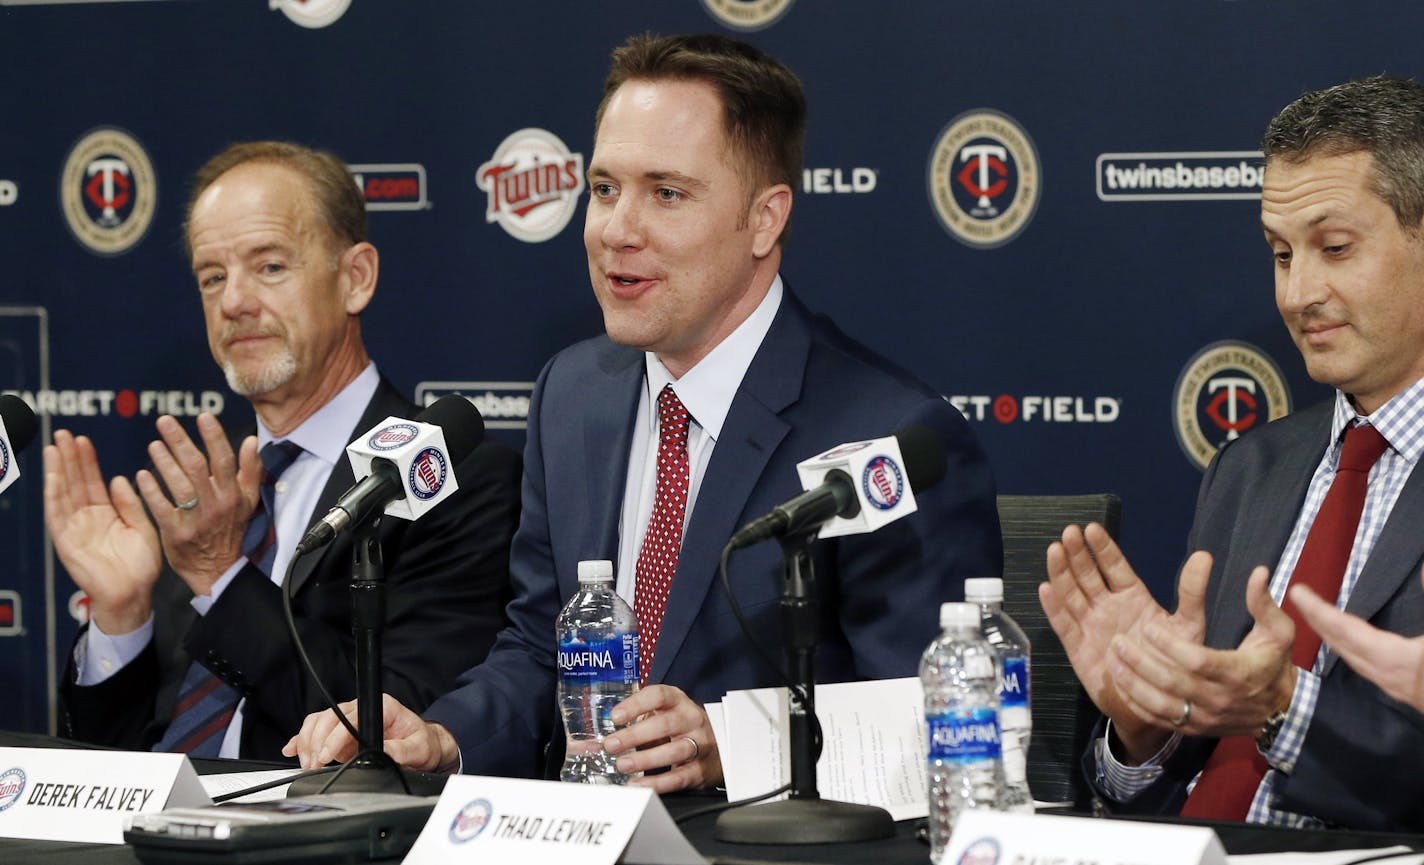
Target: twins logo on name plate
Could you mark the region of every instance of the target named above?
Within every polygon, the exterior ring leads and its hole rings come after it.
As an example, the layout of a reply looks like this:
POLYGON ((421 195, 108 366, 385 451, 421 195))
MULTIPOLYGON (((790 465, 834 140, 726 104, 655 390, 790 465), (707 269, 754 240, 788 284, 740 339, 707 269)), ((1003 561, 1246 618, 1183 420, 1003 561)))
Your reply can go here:
POLYGON ((998 843, 994 838, 987 837, 976 840, 965 848, 959 860, 957 865, 997 865, 1000 855, 1000 848, 998 843))
POLYGON ((904 478, 899 466, 888 456, 880 455, 873 458, 867 463, 862 476, 863 491, 867 500, 879 510, 891 510, 902 500, 904 488, 904 478))
POLYGON ((20 800, 26 785, 26 775, 22 768, 12 767, 0 774, 0 813, 14 805, 20 800))
POLYGON ((471 841, 480 835, 489 823, 493 813, 492 805, 488 799, 480 798, 468 803, 457 812, 448 832, 451 843, 461 844, 471 841))
POLYGON ((420 499, 427 500, 435 497, 444 486, 447 474, 447 463, 445 455, 436 447, 427 447, 418 454, 412 463, 408 480, 411 491, 420 499))

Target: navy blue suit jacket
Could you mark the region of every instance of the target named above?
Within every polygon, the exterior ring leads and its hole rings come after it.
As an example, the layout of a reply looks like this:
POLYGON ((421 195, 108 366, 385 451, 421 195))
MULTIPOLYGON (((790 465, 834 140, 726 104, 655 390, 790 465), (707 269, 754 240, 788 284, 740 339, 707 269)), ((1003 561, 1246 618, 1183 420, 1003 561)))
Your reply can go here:
MULTIPOLYGON (((1323 668, 1319 698, 1294 772, 1277 778, 1275 807, 1316 817, 1326 823, 1363 830, 1418 831, 1424 828, 1424 716, 1389 697, 1331 653, 1323 668)), ((1326 402, 1272 423, 1222 448, 1203 478, 1189 548, 1211 551, 1214 561, 1206 600, 1207 646, 1235 649, 1254 625, 1244 600, 1248 574, 1258 565, 1276 567, 1303 506, 1309 482, 1328 444, 1334 402, 1326 402)), ((1424 596, 1419 577, 1424 558, 1424 472, 1415 470, 1402 491, 1349 599, 1347 610, 1384 629, 1409 636, 1424 634, 1424 596)), ((1186 796, 1186 785, 1202 769, 1217 739, 1187 738, 1181 743, 1158 782, 1132 801, 1114 809, 1122 812, 1178 814, 1186 796)))
MULTIPOLYGON (((821 644, 814 662, 819 682, 914 676, 921 651, 936 633, 938 604, 963 598, 963 578, 1000 574, 1002 553, 993 479, 983 453, 960 413, 926 386, 844 335, 826 320, 815 318, 788 292, 730 407, 687 526, 649 683, 677 685, 699 703, 718 700, 728 691, 780 683, 746 645, 716 578, 720 552, 735 529, 802 491, 794 464, 839 443, 881 436, 908 424, 923 423, 940 433, 949 455, 948 475, 938 486, 917 496, 919 512, 870 534, 816 542, 813 566, 820 590, 821 644)), ((510 557, 516 596, 509 609, 512 624, 500 634, 487 661, 462 675, 462 687, 437 701, 424 716, 449 728, 459 742, 466 772, 536 777, 542 770, 544 746, 561 733, 555 706, 555 618, 575 589, 578 560, 618 559, 619 525, 634 417, 644 379, 644 354, 599 337, 564 350, 549 362, 536 385, 529 421, 521 520, 510 557)), ((779 546, 767 544, 732 555, 728 569, 733 589, 763 644, 780 659, 782 570, 779 546)))

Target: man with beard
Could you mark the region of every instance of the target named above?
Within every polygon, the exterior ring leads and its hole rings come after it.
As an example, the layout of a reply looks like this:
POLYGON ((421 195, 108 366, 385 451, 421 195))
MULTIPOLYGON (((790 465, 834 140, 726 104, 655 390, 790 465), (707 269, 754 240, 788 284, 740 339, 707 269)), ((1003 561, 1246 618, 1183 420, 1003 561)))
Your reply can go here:
MULTIPOLYGON (((104 484, 93 443, 61 429, 45 452, 45 516, 60 561, 91 600, 90 624, 79 635, 62 688, 62 734, 103 744, 216 756, 276 759, 292 728, 324 703, 295 654, 283 617, 280 585, 301 534, 355 479, 343 452, 348 441, 389 416, 414 417, 418 410, 379 375, 363 344, 359 315, 373 297, 379 270, 378 250, 366 240, 365 204, 344 164, 331 154, 276 141, 232 145, 199 169, 185 219, 188 250, 201 298, 210 349, 232 389, 252 402, 257 425, 231 437, 209 413, 197 418, 199 444, 170 416, 159 417, 148 470, 104 484)), ((483 658, 502 624, 508 592, 508 546, 518 515, 519 460, 510 449, 487 441, 454 467, 459 490, 418 522, 385 520, 379 532, 389 591, 384 622, 383 687, 422 707, 449 688, 458 672, 483 658)), ((345 538, 299 560, 291 580, 296 624, 317 671, 334 695, 349 697, 356 691, 350 617, 351 541, 345 538)))

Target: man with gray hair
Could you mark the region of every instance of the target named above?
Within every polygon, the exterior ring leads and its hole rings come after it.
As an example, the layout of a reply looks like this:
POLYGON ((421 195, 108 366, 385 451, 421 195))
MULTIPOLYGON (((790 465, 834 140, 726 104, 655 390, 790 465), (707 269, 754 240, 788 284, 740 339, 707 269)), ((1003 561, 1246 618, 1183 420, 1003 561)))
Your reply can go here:
MULTIPOLYGON (((292 728, 324 702, 299 663, 284 620, 279 586, 305 527, 355 481, 343 449, 351 439, 390 416, 412 418, 418 410, 378 373, 363 344, 360 316, 375 292, 380 259, 366 236, 365 204, 345 165, 331 154, 288 143, 267 141, 232 145, 199 169, 187 210, 184 230, 212 353, 233 390, 252 402, 257 424, 231 437, 209 413, 196 419, 202 447, 170 416, 159 417, 148 470, 104 484, 93 443, 61 429, 44 453, 46 522, 60 560, 91 601, 90 623, 80 634, 61 691, 63 735, 106 745, 276 760, 292 728)), ((459 490, 417 523, 386 519, 380 528, 382 555, 390 588, 385 610, 384 687, 422 707, 451 686, 457 673, 484 656, 502 623, 508 588, 508 548, 518 515, 519 460, 513 450, 487 441, 453 467, 459 490)), ((297 561, 292 578, 294 620, 318 674, 334 695, 350 698, 356 688, 350 616, 351 540, 345 538, 297 561)))
POLYGON ((1048 552, 1049 582, 1041 587, 1040 598, 1080 678, 1104 715, 1085 760, 1086 773, 1104 804, 1114 810, 1291 825, 1417 831, 1423 828, 1424 772, 1407 768, 1424 753, 1424 717, 1342 663, 1289 602, 1303 586, 1385 630, 1412 637, 1424 631, 1424 593, 1417 578, 1424 556, 1424 475, 1412 474, 1424 449, 1424 87, 1405 78, 1378 76, 1304 94, 1278 114, 1266 131, 1261 221, 1273 257, 1277 306, 1312 378, 1336 388, 1333 399, 1253 431, 1222 448, 1203 478, 1174 614, 1159 608, 1101 526, 1069 527, 1048 552))

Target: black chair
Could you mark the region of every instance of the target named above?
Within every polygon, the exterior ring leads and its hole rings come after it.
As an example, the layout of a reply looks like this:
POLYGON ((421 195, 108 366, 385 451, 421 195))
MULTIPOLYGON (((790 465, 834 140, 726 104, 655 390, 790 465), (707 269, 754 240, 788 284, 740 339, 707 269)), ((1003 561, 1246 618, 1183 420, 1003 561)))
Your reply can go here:
POLYGON ((1028 762, 1029 784, 1035 800, 1087 808, 1091 796, 1081 772, 1080 758, 1098 714, 1068 662, 1065 651, 1052 630, 1038 600, 1038 585, 1046 580, 1045 551, 1069 523, 1100 522, 1114 538, 1119 533, 1121 502, 1115 494, 1058 496, 998 496, 998 506, 1004 546, 1004 610, 1022 627, 1031 643, 1031 672, 1032 730, 1028 762))

